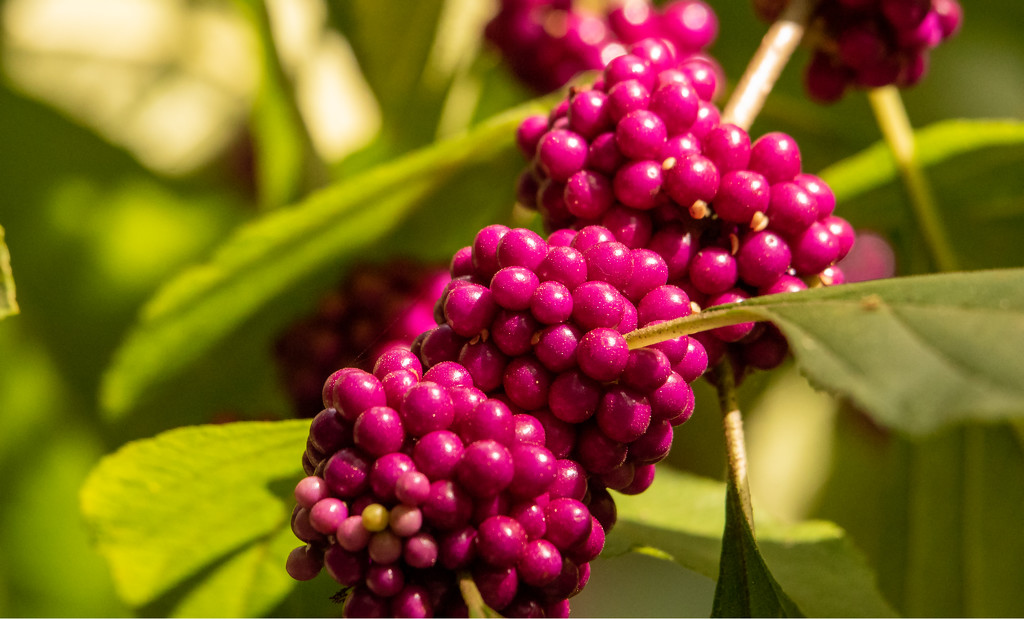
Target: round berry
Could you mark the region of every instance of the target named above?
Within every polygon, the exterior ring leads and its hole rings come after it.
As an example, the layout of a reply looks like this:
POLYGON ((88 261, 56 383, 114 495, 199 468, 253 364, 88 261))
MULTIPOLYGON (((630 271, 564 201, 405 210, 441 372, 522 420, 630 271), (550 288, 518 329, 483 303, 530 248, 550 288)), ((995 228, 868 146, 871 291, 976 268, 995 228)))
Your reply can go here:
POLYGON ((473 495, 481 497, 492 496, 503 491, 512 480, 514 472, 512 456, 506 447, 492 439, 485 439, 471 443, 465 447, 462 457, 455 470, 459 483, 473 495))
POLYGON ((741 243, 736 258, 737 268, 739 277, 747 284, 757 287, 767 286, 778 280, 790 266, 791 254, 788 244, 776 234, 768 230, 747 235, 741 243))
POLYGON ((827 225, 820 222, 814 222, 802 233, 790 241, 792 256, 792 265, 798 274, 813 274, 819 272, 831 264, 838 258, 840 250, 839 240, 829 229, 827 225))
POLYGON ((532 356, 521 356, 510 361, 504 372, 503 383, 505 393, 512 403, 526 410, 532 410, 540 408, 546 405, 548 398, 548 392, 552 379, 550 371, 546 369, 542 363, 532 356))
POLYGON ((567 246, 551 247, 547 255, 538 267, 536 272, 541 281, 556 281, 564 285, 571 291, 587 280, 587 266, 581 250, 567 246))
POLYGON ((615 287, 607 282, 599 281, 589 281, 576 287, 572 293, 573 308, 572 313, 572 319, 583 328, 588 330, 600 327, 616 327, 621 320, 622 316, 624 299, 615 287))
POLYGON ((687 80, 663 84, 654 89, 651 95, 648 108, 651 113, 655 114, 663 121, 667 131, 667 135, 676 135, 687 131, 696 119, 700 105, 700 100, 696 91, 687 80))
POLYGON ((755 141, 751 147, 749 169, 760 173, 770 184, 791 181, 800 173, 801 163, 800 151, 794 139, 785 133, 777 132, 771 132, 763 135, 755 141))
POLYGON ((613 179, 613 192, 618 201, 629 207, 643 210, 653 208, 658 205, 663 181, 662 166, 660 162, 648 159, 630 162, 620 167, 615 173, 613 179))
POLYGON ((604 281, 619 289, 627 284, 632 275, 633 267, 631 250, 625 245, 616 241, 609 241, 593 245, 584 252, 589 279, 593 281, 604 281))
POLYGON ((387 406, 375 406, 363 412, 356 421, 353 430, 355 444, 373 456, 381 456, 398 450, 404 441, 405 433, 402 423, 397 411, 387 406))
POLYGON ((606 212, 614 202, 615 198, 611 181, 603 174, 589 170, 581 170, 572 175, 567 181, 564 188, 563 198, 566 207, 573 216, 584 219, 596 219, 606 212))
POLYGON ((354 422, 363 411, 374 406, 381 406, 386 404, 386 397, 380 381, 370 373, 354 368, 344 368, 333 373, 325 382, 323 389, 323 399, 325 407, 335 409, 347 421, 354 422))
POLYGON ((576 349, 583 332, 580 328, 572 324, 563 324, 553 325, 542 330, 537 334, 536 341, 533 351, 535 356, 545 367, 553 372, 562 372, 571 368, 576 364, 576 349))
POLYGON ((639 438, 646 431, 651 419, 651 409, 646 398, 639 393, 630 389, 622 387, 614 387, 605 392, 597 411, 596 418, 598 426, 604 434, 613 440, 623 443, 629 443, 639 438))
POLYGON ((570 423, 579 423, 588 419, 595 414, 600 401, 602 392, 600 382, 578 370, 573 370, 559 373, 553 381, 549 390, 548 406, 552 414, 560 420, 570 423))
POLYGON ((427 501, 422 505, 421 509, 426 521, 441 530, 452 530, 464 526, 471 518, 473 505, 471 497, 457 484, 447 478, 432 483, 427 501))
POLYGON ((585 139, 578 134, 568 130, 560 129, 554 129, 544 134, 538 143, 536 155, 537 162, 546 175, 556 181, 564 182, 574 173, 583 168, 587 155, 588 145, 585 139))
POLYGON ((415 470, 415 464, 409 455, 399 452, 393 452, 378 458, 371 467, 369 479, 371 489, 376 497, 382 501, 391 502, 396 498, 396 486, 399 479, 407 473, 415 470))
POLYGON ((545 538, 561 550, 569 549, 584 541, 589 535, 593 524, 590 513, 584 504, 576 500, 562 497, 551 500, 545 508, 545 513, 547 524, 545 538))
POLYGON ((492 391, 500 386, 504 370, 508 362, 508 357, 498 348, 493 339, 485 341, 468 342, 463 348, 459 356, 459 363, 465 367, 473 378, 474 386, 483 391, 492 391))
POLYGON ((361 494, 367 488, 370 462, 364 455, 362 451, 355 448, 343 448, 330 457, 324 469, 324 478, 332 493, 336 496, 342 498, 352 498, 361 494))
POLYGON ((499 224, 493 224, 484 228, 477 233, 472 246, 472 262, 475 272, 481 276, 489 279, 500 267, 497 257, 497 246, 503 236, 511 230, 506 226, 499 224))
MULTIPOLYGON (((637 160, 646 159, 653 159, 657 157, 668 135, 666 126, 662 119, 657 113, 647 110, 635 110, 628 113, 617 122, 616 129, 616 142, 620 152, 628 158, 637 160)), ((695 116, 696 104, 693 111, 695 116)))
POLYGON ((454 420, 454 407, 450 394, 446 388, 434 382, 424 380, 409 390, 400 410, 401 419, 407 432, 412 436, 423 436, 431 432, 448 428, 454 420))
POLYGON ((749 163, 751 148, 751 142, 748 133, 741 128, 731 123, 722 123, 710 131, 704 141, 704 155, 713 161, 721 174, 733 171, 745 169, 749 163))
POLYGON ((640 301, 637 307, 639 324, 645 326, 654 321, 671 320, 689 315, 691 311, 690 300, 684 291, 677 286, 663 285, 648 292, 640 301))
POLYGON ((509 267, 520 266, 532 271, 537 268, 548 252, 548 247, 544 239, 534 231, 524 228, 514 228, 501 238, 497 245, 497 258, 500 267, 509 267))
POLYGON ((765 213, 768 209, 771 194, 769 185, 765 177, 756 171, 748 170, 735 170, 722 175, 718 193, 714 200, 713 205, 716 214, 724 221, 746 225, 751 223, 752 219, 757 212, 765 213))
POLYGON ((680 157, 667 159, 662 163, 665 190, 669 197, 687 211, 698 200, 707 202, 714 198, 719 188, 720 179, 718 169, 711 160, 698 153, 686 153, 680 157))
POLYGON ((451 477, 457 464, 461 458, 464 448, 462 440, 453 432, 443 430, 432 432, 422 436, 413 449, 413 459, 418 470, 434 481, 451 477))
POLYGON ((621 333, 609 328, 596 328, 587 332, 581 339, 577 348, 577 362, 581 370, 589 376, 599 381, 608 381, 616 379, 624 368, 628 360, 628 345, 621 333))
POLYGON ((526 545, 526 534, 518 521, 511 517, 504 515, 495 515, 484 520, 479 526, 475 542, 478 556, 491 565, 498 567, 509 567, 517 565, 526 545))
POLYGON ((727 250, 714 247, 708 247, 701 250, 694 256, 689 265, 689 278, 696 289, 703 293, 711 295, 721 293, 733 287, 738 277, 736 260, 727 250))
POLYGON ((493 439, 504 445, 510 445, 514 443, 514 428, 513 413, 505 403, 498 399, 491 398, 479 404, 472 415, 464 420, 459 429, 460 434, 467 443, 484 439, 493 439))
POLYGON ((537 286, 533 293, 529 302, 529 307, 532 314, 540 323, 551 325, 562 323, 569 319, 572 313, 573 301, 570 291, 564 284, 556 281, 545 281, 537 286))

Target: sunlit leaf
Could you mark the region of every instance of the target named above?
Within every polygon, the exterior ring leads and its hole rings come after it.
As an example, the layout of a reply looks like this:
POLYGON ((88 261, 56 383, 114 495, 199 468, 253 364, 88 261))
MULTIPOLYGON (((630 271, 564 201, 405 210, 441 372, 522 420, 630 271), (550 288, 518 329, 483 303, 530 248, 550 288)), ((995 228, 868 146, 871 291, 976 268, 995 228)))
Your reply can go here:
POLYGON ((4 239, 4 229, 0 225, 0 319, 19 312, 19 308, 15 296, 15 286, 10 263, 10 254, 4 239))
POLYGON ((293 584, 283 568, 288 551, 299 544, 290 531, 290 490, 303 474, 300 459, 309 425, 308 420, 276 422, 250 422, 181 428, 128 444, 104 459, 93 469, 81 492, 82 511, 100 553, 108 560, 119 596, 132 607, 143 607, 170 594, 170 612, 177 615, 252 616, 268 611, 287 594, 293 584))
MULTIPOLYGON (((955 422, 1004 420, 1024 415, 1024 364, 1019 363, 1020 344, 1024 339, 1024 268, 887 279, 755 298, 736 305, 716 307, 676 322, 688 332, 753 320, 770 320, 785 333, 801 371, 816 385, 853 401, 881 424, 910 433, 926 433, 955 422)), ((630 346, 643 345, 642 332, 636 332, 630 346)))
MULTIPOLYGON (((894 616, 895 612, 879 592, 875 578, 860 552, 841 528, 827 521, 810 521, 788 524, 772 520, 754 505, 758 546, 768 568, 796 605, 809 616, 894 616)), ((630 550, 671 559, 686 568, 712 578, 719 577, 719 558, 725 521, 723 506, 726 499, 726 485, 661 466, 651 488, 640 495, 616 497, 619 521, 609 535, 604 556, 614 556, 630 550)))

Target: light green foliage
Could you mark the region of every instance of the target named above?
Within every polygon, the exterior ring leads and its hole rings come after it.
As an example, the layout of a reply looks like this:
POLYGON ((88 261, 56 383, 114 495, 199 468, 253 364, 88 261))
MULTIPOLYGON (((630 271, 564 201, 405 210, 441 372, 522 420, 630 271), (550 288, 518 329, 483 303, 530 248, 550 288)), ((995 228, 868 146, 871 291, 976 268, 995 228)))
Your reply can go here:
POLYGON ((4 240, 4 230, 0 226, 0 319, 19 312, 15 296, 15 286, 10 264, 10 256, 9 251, 4 240))
MULTIPOLYGON (((726 530, 726 484, 664 468, 660 468, 651 489, 637 496, 617 497, 619 521, 608 537, 605 556, 614 556, 630 550, 658 555, 711 578, 719 576, 719 554, 725 529, 737 551, 751 552, 751 540, 732 527, 726 530)), ((832 522, 812 521, 790 524, 773 520, 754 504, 757 544, 771 573, 796 605, 809 616, 890 616, 897 614, 881 594, 873 574, 847 534, 832 522)), ((748 614, 778 614, 780 603, 773 588, 766 596, 752 599, 748 614)), ((736 574, 735 578, 748 578, 746 574, 736 574)))
MULTIPOLYGON (((475 218, 488 211, 496 219, 500 208, 508 209, 511 200, 500 195, 475 202, 450 202, 452 188, 467 174, 481 174, 480 167, 507 161, 517 123, 533 106, 507 113, 461 137, 447 140, 316 192, 297 206, 269 213, 240 229, 227 240, 209 263, 187 270, 164 286, 143 311, 140 322, 125 340, 105 378, 102 395, 103 407, 115 418, 127 413, 153 384, 172 376, 198 359, 216 343, 230 334, 268 303, 318 273, 336 271, 337 266, 362 257, 426 202, 441 208, 473 209, 475 218)), ((434 235, 425 236, 420 229, 420 242, 437 252, 434 235)), ((446 214, 444 221, 461 221, 446 214)))
POLYGON ((309 424, 306 420, 279 422, 241 422, 216 426, 185 427, 126 445, 97 464, 81 490, 81 508, 100 552, 110 564, 118 594, 131 606, 140 607, 159 602, 161 611, 176 615, 248 616, 266 613, 285 597, 293 583, 282 568, 288 552, 299 544, 290 530, 291 492, 302 473, 300 458, 309 424))

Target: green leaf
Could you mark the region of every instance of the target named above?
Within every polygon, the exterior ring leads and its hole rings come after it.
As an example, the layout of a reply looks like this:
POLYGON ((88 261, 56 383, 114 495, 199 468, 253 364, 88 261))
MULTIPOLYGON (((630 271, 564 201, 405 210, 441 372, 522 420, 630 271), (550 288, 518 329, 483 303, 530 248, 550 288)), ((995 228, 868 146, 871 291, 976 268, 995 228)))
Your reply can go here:
POLYGON ((103 460, 92 470, 81 491, 81 509, 100 553, 108 560, 119 596, 134 608, 156 603, 168 604, 174 615, 253 616, 268 611, 287 594, 293 584, 283 567, 289 550, 299 544, 290 531, 290 488, 302 475, 300 457, 309 426, 308 419, 279 422, 243 422, 221 425, 184 427, 126 445, 103 460))
MULTIPOLYGON (((862 555, 843 530, 831 522, 811 521, 790 524, 774 521, 754 505, 757 520, 758 546, 771 573, 799 608, 810 616, 895 616, 895 612, 879 592, 874 575, 867 566, 862 555)), ((719 558, 725 521, 722 508, 726 498, 726 484, 659 466, 653 487, 640 495, 616 497, 618 509, 618 522, 609 534, 603 557, 611 557, 629 551, 640 552, 672 560, 684 567, 711 578, 719 577, 719 558)))
POLYGON ((15 296, 15 286, 10 263, 10 254, 4 239, 4 229, 0 225, 0 319, 19 313, 19 309, 15 296))
POLYGON ((445 95, 452 79, 451 73, 438 73, 431 65, 439 24, 446 3, 442 0, 428 0, 412 3, 389 0, 349 0, 327 3, 331 21, 348 39, 366 78, 382 107, 384 140, 392 144, 396 153, 428 143, 435 135, 445 95))
MULTIPOLYGON (((965 120, 960 119, 939 122, 915 132, 918 163, 925 168, 932 167, 959 156, 983 149, 1001 146, 1024 146, 1024 123, 1016 120, 965 120)), ((873 189, 898 180, 899 176, 895 161, 889 148, 884 142, 880 141, 858 154, 843 160, 822 171, 820 175, 825 179, 836 194, 837 199, 846 200, 855 198, 873 189)))
MULTIPOLYGON (((531 104, 504 114, 459 137, 443 141, 315 193, 296 207, 276 210, 243 227, 224 243, 209 263, 188 270, 167 284, 144 308, 139 324, 129 333, 103 380, 100 402, 111 417, 123 416, 151 387, 181 372, 274 300, 324 272, 334 273, 348 261, 365 256, 389 233, 428 202, 436 214, 419 237, 437 235, 449 227, 460 227, 467 218, 454 215, 464 209, 476 212, 468 220, 512 206, 509 198, 450 204, 447 195, 465 176, 480 173, 480 168, 497 164, 506 171, 517 156, 514 145, 514 130, 521 118, 537 109, 531 104)), ((462 243, 471 242, 469 234, 462 243)))
POLYGON ((907 440, 898 436, 886 436, 853 415, 843 415, 836 433, 834 473, 822 497, 822 515, 842 523, 878 568, 879 582, 889 598, 906 616, 1018 616, 1024 608, 1024 593, 1017 582, 1024 571, 1024 538, 1020 534, 1020 509, 1024 502, 1024 452, 1010 424, 961 426, 920 440, 907 440))
POLYGON ((725 525, 716 591, 712 611, 712 617, 804 617, 803 613, 777 583, 762 558, 750 527, 743 512, 736 487, 730 482, 727 488, 725 525))
MULTIPOLYGON (((1024 251, 1019 242, 1024 230, 1024 177, 1018 173, 1024 163, 1024 122, 1012 120, 953 120, 940 122, 916 132, 918 159, 932 187, 944 227, 956 233, 947 235, 963 268, 971 269, 1016 266, 1024 263, 1024 251)), ((885 234, 896 246, 901 271, 907 273, 927 271, 927 257, 892 156, 885 144, 880 142, 858 154, 833 165, 820 173, 836 193, 840 214, 858 228, 870 228, 885 234)))
MULTIPOLYGON (((771 320, 787 337, 801 371, 817 386, 852 400, 885 427, 921 435, 957 422, 1001 420, 1024 416, 1024 364, 1019 363, 1020 342, 1024 341, 1024 269, 996 270, 896 278, 754 298, 739 304, 716 307, 676 322, 686 333, 751 320, 771 320)), ((630 338, 632 348, 659 338, 646 338, 641 330, 630 338)))
POLYGON ((271 208, 290 203, 296 199, 316 181, 323 180, 326 171, 313 146, 312 141, 297 104, 295 89, 280 60, 266 3, 243 0, 235 3, 256 35, 259 51, 260 80, 253 108, 251 125, 255 147, 258 198, 262 208, 271 208))

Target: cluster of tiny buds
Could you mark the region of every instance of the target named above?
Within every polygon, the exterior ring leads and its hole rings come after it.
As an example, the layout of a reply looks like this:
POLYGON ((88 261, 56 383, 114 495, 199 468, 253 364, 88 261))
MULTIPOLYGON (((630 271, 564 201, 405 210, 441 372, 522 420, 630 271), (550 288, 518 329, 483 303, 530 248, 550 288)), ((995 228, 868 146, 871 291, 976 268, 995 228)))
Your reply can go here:
MULTIPOLYGON (((962 22, 962 9, 956 0, 825 0, 819 3, 812 18, 807 38, 814 48, 812 59, 806 68, 804 76, 806 90, 811 97, 821 102, 832 102, 840 99, 849 88, 872 88, 890 85, 909 87, 919 82, 928 70, 929 51, 958 32, 962 22)), ((780 8, 778 0, 754 1, 761 15, 773 20, 780 8)))
POLYGON ((702 0, 674 0, 659 8, 649 0, 623 0, 601 15, 573 5, 572 0, 501 0, 500 9, 485 27, 485 36, 499 51, 503 59, 520 81, 539 92, 549 92, 559 88, 580 72, 601 69, 613 58, 623 54, 626 46, 646 38, 659 37, 669 40, 680 57, 701 58, 713 64, 713 60, 704 55, 704 50, 714 42, 718 32, 718 20, 712 9, 702 0))
POLYGON ((396 259, 380 264, 365 264, 350 270, 347 278, 322 298, 314 312, 289 326, 274 342, 274 357, 280 378, 297 414, 308 417, 320 409, 322 387, 325 379, 339 367, 358 367, 369 370, 378 354, 396 343, 407 345, 419 334, 433 325, 433 304, 450 277, 445 268, 406 259, 396 259))
MULTIPOLYGON (((517 131, 518 146, 530 164, 520 177, 516 193, 520 204, 539 210, 548 229, 601 227, 632 251, 645 249, 660 257, 667 270, 667 283, 682 290, 696 309, 742 301, 753 296, 842 283, 843 273, 836 265, 853 246, 854 231, 846 221, 834 214, 835 197, 820 177, 802 172, 799 147, 788 134, 768 133, 753 141, 741 127, 721 122, 718 108, 710 101, 715 88, 713 72, 694 72, 680 63, 666 42, 649 38, 633 45, 627 54, 610 61, 591 88, 573 88, 549 115, 526 118, 517 131)), ((781 362, 788 348, 780 333, 769 325, 746 323, 696 335, 714 364, 728 345, 749 365, 767 370, 781 362)))
POLYGON ((304 544, 290 553, 286 566, 291 577, 308 581, 323 570, 348 589, 342 614, 352 617, 399 616, 405 617, 466 616, 457 574, 469 574, 489 606, 509 616, 568 617, 568 599, 582 589, 590 576, 589 562, 602 551, 606 532, 615 522, 614 504, 604 487, 587 483, 586 474, 576 462, 558 456, 546 447, 544 426, 531 415, 518 414, 502 399, 490 398, 474 385, 468 369, 449 361, 424 370, 419 358, 408 350, 397 346, 380 355, 371 374, 351 367, 336 371, 323 386, 325 407, 312 421, 303 463, 307 476, 297 483, 291 529, 304 544))

